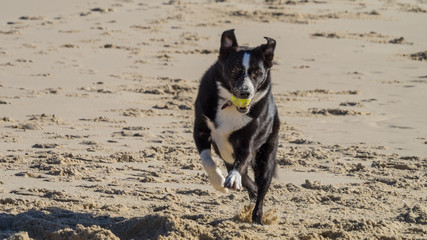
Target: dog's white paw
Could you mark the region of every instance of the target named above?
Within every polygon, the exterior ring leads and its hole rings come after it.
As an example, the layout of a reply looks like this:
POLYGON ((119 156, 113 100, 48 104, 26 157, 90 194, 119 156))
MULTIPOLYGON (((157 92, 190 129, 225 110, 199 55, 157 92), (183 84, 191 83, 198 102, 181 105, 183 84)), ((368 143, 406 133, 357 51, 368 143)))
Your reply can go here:
POLYGON ((223 176, 219 168, 216 168, 215 171, 212 172, 208 174, 208 175, 210 182, 216 190, 217 190, 224 193, 228 193, 228 189, 224 187, 225 178, 223 176))
POLYGON ((232 169, 234 170, 231 170, 225 180, 224 187, 240 191, 242 190, 242 186, 241 177, 240 173, 236 170, 232 169))

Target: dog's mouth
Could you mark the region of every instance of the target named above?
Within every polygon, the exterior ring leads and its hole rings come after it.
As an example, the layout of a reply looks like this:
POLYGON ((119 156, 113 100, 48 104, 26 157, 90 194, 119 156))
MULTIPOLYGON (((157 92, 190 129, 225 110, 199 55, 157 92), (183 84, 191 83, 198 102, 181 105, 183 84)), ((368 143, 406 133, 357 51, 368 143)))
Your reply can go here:
POLYGON ((237 111, 241 113, 245 114, 249 112, 250 106, 249 105, 245 107, 240 107, 236 106, 237 111))

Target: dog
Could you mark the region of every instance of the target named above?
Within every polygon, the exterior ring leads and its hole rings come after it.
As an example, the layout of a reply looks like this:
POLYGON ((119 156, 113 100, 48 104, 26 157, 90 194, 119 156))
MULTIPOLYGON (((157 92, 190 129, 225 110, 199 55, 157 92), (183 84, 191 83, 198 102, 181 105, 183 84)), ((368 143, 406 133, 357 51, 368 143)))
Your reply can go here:
POLYGON ((211 183, 216 190, 227 193, 229 189, 240 191, 244 188, 248 191, 250 199, 256 202, 252 215, 252 222, 262 225, 263 203, 276 169, 276 155, 278 144, 278 137, 280 122, 275 102, 271 90, 271 71, 276 43, 274 39, 266 37, 267 43, 254 48, 238 46, 234 29, 222 33, 218 60, 206 71, 201 80, 195 104, 194 140, 202 161, 203 166, 211 183), (211 146, 224 161, 229 175, 224 177, 211 156, 211 146), (248 169, 249 165, 254 171, 254 181, 248 175, 248 169))

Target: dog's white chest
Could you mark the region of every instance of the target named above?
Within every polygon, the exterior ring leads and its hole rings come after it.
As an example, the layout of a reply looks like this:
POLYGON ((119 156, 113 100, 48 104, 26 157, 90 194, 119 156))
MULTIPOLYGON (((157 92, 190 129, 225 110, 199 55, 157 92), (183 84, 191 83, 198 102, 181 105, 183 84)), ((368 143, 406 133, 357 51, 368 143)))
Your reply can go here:
POLYGON ((218 108, 215 120, 215 125, 213 122, 206 118, 208 127, 210 128, 212 140, 214 141, 224 161, 230 164, 234 164, 234 159, 233 154, 234 152, 233 147, 229 141, 230 134, 242 128, 248 124, 252 119, 252 118, 244 114, 238 112, 234 106, 231 106, 224 109, 218 108))

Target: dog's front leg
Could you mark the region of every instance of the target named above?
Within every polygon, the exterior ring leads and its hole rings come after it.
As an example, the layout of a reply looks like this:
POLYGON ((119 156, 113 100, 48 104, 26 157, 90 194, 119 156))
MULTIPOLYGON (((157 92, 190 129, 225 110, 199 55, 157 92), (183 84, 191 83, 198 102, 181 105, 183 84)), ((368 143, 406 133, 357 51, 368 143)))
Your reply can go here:
POLYGON ((211 138, 210 131, 206 124, 206 118, 200 117, 202 115, 196 115, 196 117, 193 136, 202 161, 202 164, 208 176, 210 182, 216 190, 226 193, 228 192, 228 189, 224 188, 225 179, 222 174, 220 170, 212 158, 211 153, 211 138))
POLYGON ((223 176, 220 169, 219 169, 214 161, 211 156, 211 153, 209 149, 204 149, 200 154, 202 160, 202 164, 205 170, 208 175, 210 182, 215 189, 224 193, 228 193, 228 189, 224 187, 225 178, 223 176))
MULTIPOLYGON (((228 175, 225 180, 224 187, 240 191, 242 190, 242 175, 246 172, 250 162, 251 162, 252 156, 252 155, 249 151, 245 150, 247 151, 241 151, 235 152, 235 159, 236 159, 231 170, 230 170, 228 175)), ((248 149, 246 148, 237 148, 240 149, 248 149)))

